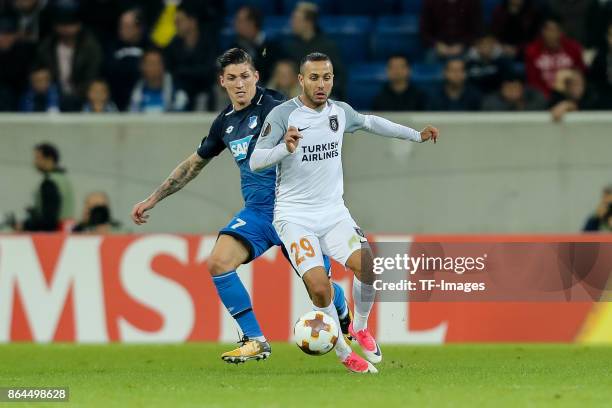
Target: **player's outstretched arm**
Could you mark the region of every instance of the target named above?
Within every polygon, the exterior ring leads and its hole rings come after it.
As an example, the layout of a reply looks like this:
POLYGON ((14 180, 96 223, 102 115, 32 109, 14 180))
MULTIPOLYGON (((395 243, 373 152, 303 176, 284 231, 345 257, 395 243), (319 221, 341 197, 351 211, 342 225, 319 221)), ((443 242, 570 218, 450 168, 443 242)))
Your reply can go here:
POLYGON ((439 135, 439 130, 431 125, 426 126, 421 132, 406 126, 392 122, 384 118, 374 115, 365 115, 364 125, 363 128, 371 133, 385 137, 395 138, 417 142, 424 142, 431 139, 435 144, 439 135))
POLYGON ((343 102, 337 102, 340 107, 345 110, 346 118, 346 132, 351 133, 359 129, 363 129, 374 134, 385 137, 395 138, 417 142, 422 142, 432 139, 436 144, 439 134, 439 130, 432 126, 428 125, 420 132, 409 127, 398 124, 381 117, 374 115, 364 115, 357 112, 349 105, 343 102))
POLYGON ((131 217, 135 224, 140 225, 146 223, 149 216, 146 212, 152 209, 160 201, 183 188, 187 183, 197 176, 210 160, 201 158, 197 153, 194 153, 176 167, 167 179, 145 200, 134 205, 131 213, 131 217))

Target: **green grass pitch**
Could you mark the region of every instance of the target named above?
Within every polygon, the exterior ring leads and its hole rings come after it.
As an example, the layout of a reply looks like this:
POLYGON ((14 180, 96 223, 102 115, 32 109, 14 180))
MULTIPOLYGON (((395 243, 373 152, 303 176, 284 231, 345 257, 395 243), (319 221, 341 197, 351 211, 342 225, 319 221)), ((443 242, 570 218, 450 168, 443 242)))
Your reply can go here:
POLYGON ((6 406, 58 407, 63 406, 106 407, 310 407, 477 407, 612 407, 612 347, 597 346, 508 344, 504 345, 390 346, 383 347, 384 359, 378 375, 357 375, 346 372, 332 353, 322 357, 307 356, 291 344, 273 344, 273 354, 269 360, 238 365, 228 365, 220 360, 220 355, 229 345, 207 344, 158 345, 83 345, 61 344, 50 345, 13 344, 0 346, 0 387, 15 386, 70 386, 70 403, 38 403, 0 404, 6 406))

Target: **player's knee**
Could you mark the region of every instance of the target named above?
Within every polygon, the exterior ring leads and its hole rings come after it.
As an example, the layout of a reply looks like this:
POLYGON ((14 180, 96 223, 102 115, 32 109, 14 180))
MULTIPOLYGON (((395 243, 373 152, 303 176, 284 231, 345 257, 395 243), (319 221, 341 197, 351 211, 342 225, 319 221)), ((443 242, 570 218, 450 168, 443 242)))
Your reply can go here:
POLYGON ((371 284, 374 278, 373 269, 373 257, 371 251, 361 251, 363 250, 354 252, 347 262, 346 266, 353 271, 356 278, 365 283, 371 284))
POLYGON ((222 254, 218 254, 212 253, 207 262, 209 273, 214 276, 218 275, 234 270, 236 266, 230 257, 226 256, 222 254))
POLYGON ((331 302, 331 288, 328 281, 322 281, 320 282, 312 282, 308 289, 312 300, 315 305, 319 307, 324 307, 328 306, 331 302))

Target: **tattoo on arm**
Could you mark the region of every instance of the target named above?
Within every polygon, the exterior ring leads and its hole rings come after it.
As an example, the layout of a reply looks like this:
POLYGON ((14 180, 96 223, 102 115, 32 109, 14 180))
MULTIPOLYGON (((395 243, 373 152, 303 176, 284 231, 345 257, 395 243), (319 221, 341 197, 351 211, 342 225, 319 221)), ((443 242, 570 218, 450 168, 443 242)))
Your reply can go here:
POLYGON ((195 178, 209 161, 208 159, 203 159, 195 153, 188 158, 176 167, 167 179, 148 197, 156 203, 162 200, 166 197, 182 189, 188 182, 195 178))

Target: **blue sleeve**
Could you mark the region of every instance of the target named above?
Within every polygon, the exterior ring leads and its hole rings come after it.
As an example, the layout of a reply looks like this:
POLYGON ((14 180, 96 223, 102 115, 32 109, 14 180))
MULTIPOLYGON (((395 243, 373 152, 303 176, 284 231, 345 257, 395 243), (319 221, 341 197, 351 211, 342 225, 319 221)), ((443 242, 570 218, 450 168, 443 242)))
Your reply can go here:
POLYGON ((206 159, 211 159, 221 153, 225 149, 225 145, 223 141, 222 134, 222 121, 219 115, 215 120, 212 125, 209 132, 208 136, 204 138, 197 149, 197 153, 201 158, 206 159))

